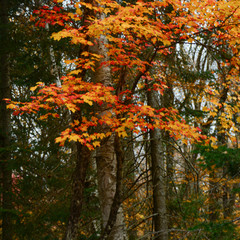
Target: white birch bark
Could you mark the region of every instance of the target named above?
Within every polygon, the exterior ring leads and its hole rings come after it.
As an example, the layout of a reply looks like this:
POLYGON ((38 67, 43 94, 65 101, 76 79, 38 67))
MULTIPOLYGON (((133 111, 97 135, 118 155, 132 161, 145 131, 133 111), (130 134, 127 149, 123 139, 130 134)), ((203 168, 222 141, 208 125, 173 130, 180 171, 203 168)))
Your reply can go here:
MULTIPOLYGON (((59 87, 61 86, 61 82, 59 73, 58 68, 56 62, 56 60, 53 47, 54 46, 50 45, 49 50, 51 62, 51 73, 54 77, 55 76, 56 79, 55 80, 56 86, 59 87)), ((45 27, 48 32, 49 30, 49 25, 47 22, 45 27)))
MULTIPOLYGON (((108 138, 104 140, 103 144, 98 148, 96 155, 97 168, 98 186, 101 207, 102 221, 102 227, 104 230, 107 225, 109 218, 116 190, 116 177, 117 165, 116 156, 114 148, 114 134, 108 138)), ((126 239, 126 234, 124 230, 124 217, 122 208, 120 207, 117 215, 116 222, 108 238, 110 240, 122 240, 126 239)), ((111 75, 111 71, 110 67, 105 65, 100 67, 101 62, 96 63, 96 70, 94 76, 94 82, 101 83, 106 86, 111 86, 112 82, 111 75)), ((93 51, 98 54, 104 56, 101 61, 105 61, 108 59, 106 46, 107 40, 105 36, 101 35, 98 41, 98 45, 93 48, 93 51)), ((97 110, 103 115, 112 110, 102 108, 97 110)), ((108 132, 110 130, 108 126, 104 125, 101 130, 104 132, 108 132)))

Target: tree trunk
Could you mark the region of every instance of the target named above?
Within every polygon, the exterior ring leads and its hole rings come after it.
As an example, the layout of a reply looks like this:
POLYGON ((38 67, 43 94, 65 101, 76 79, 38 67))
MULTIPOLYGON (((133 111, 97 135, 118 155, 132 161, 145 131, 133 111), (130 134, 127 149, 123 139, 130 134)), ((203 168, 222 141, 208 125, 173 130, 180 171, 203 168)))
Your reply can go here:
POLYGON ((236 197, 236 193, 232 190, 234 190, 234 188, 238 188, 238 184, 235 183, 232 187, 232 188, 230 188, 226 185, 222 186, 224 187, 223 191, 223 204, 224 218, 227 219, 233 215, 233 213, 236 197))
POLYGON ((0 153, 1 175, 1 183, 2 193, 1 198, 2 204, 1 206, 3 210, 2 215, 2 240, 11 240, 13 237, 12 215, 11 211, 13 210, 12 197, 12 171, 10 162, 11 158, 10 151, 10 120, 10 111, 6 107, 5 98, 10 98, 10 89, 9 66, 9 48, 8 11, 8 0, 1 0, 0 3, 0 53, 0 153))
MULTIPOLYGON (((215 181, 211 181, 210 179, 209 184, 209 189, 210 187, 209 194, 209 220, 210 222, 214 222, 218 219, 219 215, 220 214, 216 211, 219 209, 219 205, 218 200, 219 200, 218 191, 218 186, 215 181)), ((217 175, 218 174, 214 170, 210 172, 209 177, 212 179, 216 179, 217 175)))
MULTIPOLYGON (((114 208, 113 204, 116 191, 117 167, 117 161, 114 146, 114 134, 104 140, 96 152, 97 173, 98 183, 98 192, 100 200, 102 220, 102 229, 104 230, 107 225, 111 227, 107 240, 120 240, 124 239, 123 214, 121 207, 116 205, 114 208), (112 207, 118 211, 111 214, 111 220, 110 217, 112 207), (112 220, 114 220, 114 226, 112 226, 112 220), (111 224, 108 223, 110 219, 111 224)), ((76 170, 73 179, 73 197, 69 222, 65 240, 74 240, 78 238, 80 214, 82 208, 84 184, 86 176, 86 172, 90 158, 90 153, 82 146, 78 146, 78 156, 76 170)), ((101 66, 101 62, 106 61, 108 57, 107 54, 107 49, 105 46, 107 40, 105 36, 101 35, 99 39, 96 39, 96 46, 91 47, 90 51, 103 56, 102 60, 96 63, 94 75, 92 77, 92 82, 97 83, 101 83, 106 86, 110 86, 112 83, 110 66, 101 66)), ((106 110, 104 104, 96 109, 100 116, 112 110, 106 110)), ((111 129, 105 124, 98 129, 102 132, 107 132, 111 129)), ((86 11, 85 16, 86 17, 92 14, 86 11)))
MULTIPOLYGON (((115 171, 108 171, 109 175, 103 173, 103 169, 99 169, 99 172, 102 171, 102 180, 105 180, 105 186, 102 184, 98 187, 103 186, 102 190, 105 190, 105 195, 102 191, 103 197, 99 199, 101 200, 103 223, 103 231, 102 235, 100 239, 105 240, 127 239, 124 221, 124 216, 122 206, 121 207, 122 201, 122 194, 123 172, 123 163, 124 158, 122 149, 119 137, 115 134, 113 145, 114 143, 115 157, 116 157, 114 162, 115 166, 111 166, 115 168, 115 171), (111 189, 111 192, 103 188, 110 187, 110 179, 114 181, 114 185, 111 189), (107 201, 107 204, 102 202, 103 200, 107 201)), ((111 165, 109 163, 108 166, 101 165, 101 167, 107 167, 111 165)))
POLYGON ((79 143, 76 143, 77 147, 77 154, 75 170, 72 178, 73 184, 73 193, 71 202, 70 215, 67 229, 66 234, 64 240, 75 240, 79 239, 79 235, 80 219, 83 201, 84 188, 86 176, 86 174, 89 163, 91 153, 88 148, 84 146, 79 143))
MULTIPOLYGON (((167 182, 167 186, 166 199, 169 201, 174 200, 171 198, 175 195, 174 190, 174 182, 173 184, 174 178, 174 155, 173 140, 170 136, 169 132, 164 132, 163 134, 163 138, 165 142, 166 148, 166 152, 165 154, 166 158, 166 162, 167 182)), ((168 82, 167 80, 167 86, 169 87, 164 90, 163 96, 161 96, 161 106, 165 108, 168 108, 173 107, 174 102, 174 98, 173 87, 169 80, 168 82)), ((172 65, 174 64, 174 56, 171 57, 173 58, 167 58, 167 62, 172 65)))
MULTIPOLYGON (((106 138, 97 151, 96 157, 97 165, 98 188, 100 200, 101 207, 102 221, 102 228, 105 229, 108 223, 114 199, 116 193, 117 165, 117 160, 114 147, 114 134, 108 138, 106 138)), ((110 67, 105 65, 101 66, 101 62, 106 61, 108 59, 106 46, 107 40, 105 36, 101 35, 97 42, 98 44, 93 49, 94 52, 100 55, 104 56, 101 61, 96 64, 96 69, 93 81, 97 83, 101 83, 106 86, 111 86, 112 83, 110 67)), ((107 239, 112 240, 118 240, 125 239, 124 222, 123 223, 124 218, 121 206, 120 206, 115 216, 110 216, 116 219, 115 223, 107 239)), ((98 108, 99 113, 103 115, 112 110, 106 110, 104 104, 99 110, 98 108)), ((101 132, 106 132, 110 131, 110 127, 106 126, 102 126, 101 132)))
MULTIPOLYGON (((134 149, 134 143, 133 134, 130 134, 132 135, 125 139, 124 149, 125 149, 124 153, 125 159, 124 158, 126 165, 125 163, 124 175, 130 182, 131 183, 130 186, 135 182, 136 178, 136 161, 134 149)), ((132 228, 128 229, 128 234, 129 240, 134 240, 138 238, 137 234, 137 230, 136 228, 130 229, 132 228)), ((132 216, 134 213, 134 208, 131 207, 127 209, 127 214, 128 216, 132 216)), ((135 196, 133 195, 132 194, 129 198, 134 202, 134 200, 135 196)), ((125 185, 125 189, 128 191, 133 191, 126 187, 125 185)))
MULTIPOLYGON (((55 78, 55 82, 57 87, 60 87, 61 86, 61 82, 59 73, 58 68, 56 61, 56 60, 53 47, 51 44, 49 47, 49 52, 51 60, 51 73, 55 78)), ((48 32, 49 30, 49 25, 50 24, 46 23, 46 27, 45 27, 48 32)))
MULTIPOLYGON (((221 207, 220 204, 220 191, 218 181, 217 183, 216 179, 223 176, 220 175, 222 175, 221 171, 217 168, 213 169, 211 169, 211 171, 209 175, 210 179, 209 184, 210 191, 209 189, 209 221, 211 222, 215 222, 218 220, 219 216, 219 211, 221 207)), ((226 145, 225 136, 224 137, 225 134, 220 132, 221 126, 219 121, 217 119, 217 125, 216 123, 217 131, 217 137, 219 146, 221 146, 226 145)), ((220 115, 223 111, 224 113, 224 109, 220 109, 220 115)), ((223 172, 224 176, 225 175, 224 173, 224 169, 223 172)))
POLYGON ((169 133, 166 132, 164 135, 164 139, 166 142, 166 159, 167 183, 167 192, 166 199, 167 197, 168 201, 171 201, 175 193, 174 192, 174 185, 173 180, 174 182, 174 150, 171 144, 173 144, 173 142, 170 136, 169 137, 169 133))
POLYGON ((102 220, 102 227, 105 228, 107 224, 112 204, 114 195, 115 195, 116 183, 116 158, 113 146, 114 142, 114 136, 111 136, 99 149, 98 148, 96 160, 97 158, 97 166, 98 188, 101 206, 102 220))
MULTIPOLYGON (((152 164, 152 173, 153 195, 153 209, 154 219, 153 217, 154 225, 155 235, 154 239, 159 240, 168 240, 168 225, 167 221, 166 202, 166 188, 165 171, 165 167, 163 155, 164 150, 162 140, 162 134, 160 130, 156 129, 150 131, 151 156, 152 164)), ((152 91, 148 93, 148 104, 152 107, 156 107, 156 102, 159 102, 156 94, 152 91)))

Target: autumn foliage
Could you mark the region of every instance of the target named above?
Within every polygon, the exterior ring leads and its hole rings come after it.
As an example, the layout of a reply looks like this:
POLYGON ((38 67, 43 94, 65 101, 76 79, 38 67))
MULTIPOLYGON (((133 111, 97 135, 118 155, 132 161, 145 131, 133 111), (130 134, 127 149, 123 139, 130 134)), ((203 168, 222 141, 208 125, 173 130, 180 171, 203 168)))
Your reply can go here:
MULTIPOLYGON (((88 49, 97 44, 96 40, 103 34, 107 37, 108 61, 102 62, 100 67, 106 65, 111 67, 113 75, 111 86, 105 86, 101 83, 89 82, 81 77, 84 71, 94 72, 97 63, 103 57, 88 51, 82 51, 78 59, 66 60, 66 64, 75 64, 75 69, 69 72, 67 76, 62 77, 62 87, 56 87, 55 85, 45 86, 41 83, 30 90, 38 89, 38 95, 32 97, 32 101, 28 103, 21 103, 13 102, 7 106, 14 109, 16 114, 25 112, 34 113, 43 109, 48 112, 39 118, 44 120, 50 116, 59 117, 53 110, 65 106, 73 113, 87 107, 88 115, 76 120, 55 140, 63 145, 66 140, 77 141, 86 145, 91 149, 100 145, 100 140, 116 131, 120 137, 126 137, 130 130, 137 134, 142 131, 155 128, 164 129, 177 139, 184 137, 198 141, 202 138, 198 129, 188 126, 180 116, 176 109, 168 108, 154 109, 139 100, 137 92, 145 91, 158 91, 162 94, 166 86, 164 82, 165 74, 155 67, 161 64, 155 56, 171 54, 177 43, 185 41, 191 42, 215 28, 216 23, 208 20, 208 25, 203 27, 205 19, 209 16, 199 16, 201 12, 195 15, 189 14, 186 19, 186 9, 191 9, 193 2, 182 4, 178 2, 138 2, 134 5, 130 4, 123 6, 115 2, 107 1, 101 1, 101 6, 96 2, 92 4, 83 2, 75 4, 76 13, 64 12, 64 8, 55 6, 51 9, 44 5, 41 10, 35 11, 32 20, 36 20, 36 26, 44 27, 46 23, 57 24, 65 27, 60 31, 53 34, 52 39, 59 40, 68 37, 72 44, 80 44, 88 49), (111 132, 92 132, 88 129, 100 125, 106 124, 110 127, 111 132), (82 7, 86 11, 93 11, 94 15, 88 19, 83 19, 82 7), (106 114, 101 114, 96 110, 103 105, 107 109, 112 109, 106 114), (127 75, 127 80, 117 77, 120 71, 127 75), (169 13, 163 13, 166 8, 172 8, 169 13), (79 21, 83 21, 83 25, 76 27, 79 21), (149 57, 142 56, 148 52, 149 57), (97 17, 105 15, 104 19, 97 17), (155 72, 150 74, 150 69, 155 72)), ((205 6, 199 5, 199 10, 205 6)))

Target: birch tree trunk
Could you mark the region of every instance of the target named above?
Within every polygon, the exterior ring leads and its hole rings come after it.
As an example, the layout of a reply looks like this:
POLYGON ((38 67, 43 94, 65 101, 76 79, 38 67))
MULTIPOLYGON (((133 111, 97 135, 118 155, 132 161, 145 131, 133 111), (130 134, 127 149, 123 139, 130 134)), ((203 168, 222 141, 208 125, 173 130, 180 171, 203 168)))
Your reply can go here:
MULTIPOLYGON (((155 235, 154 239, 159 240, 168 240, 168 224, 167 220, 166 201, 166 185, 165 174, 164 153, 164 147, 162 141, 162 135, 161 130, 155 129, 150 131, 150 143, 152 167, 152 173, 153 195, 153 209, 154 219, 153 217, 154 225, 155 235)), ((157 108, 156 103, 159 102, 156 93, 152 91, 149 91, 148 96, 148 104, 152 107, 157 108)))
MULTIPOLYGON (((117 190, 121 189, 121 183, 122 167, 118 167, 123 158, 119 161, 116 155, 116 148, 114 147, 115 141, 115 134, 103 140, 100 147, 96 151, 97 179, 98 177, 98 191, 100 202, 103 234, 101 238, 111 240, 121 240, 125 239, 124 220, 123 222, 124 217, 120 202, 120 198, 117 198, 118 194, 117 190), (117 179, 119 180, 117 185, 117 179)), ((76 168, 76 172, 73 177, 73 195, 70 218, 66 235, 65 240, 73 240, 77 239, 79 228, 80 210, 81 212, 83 197, 84 183, 86 176, 86 172, 90 159, 90 151, 81 156, 81 150, 78 149, 78 156, 76 168)), ((104 57, 95 65, 95 71, 92 77, 91 81, 95 83, 101 83, 105 86, 111 86, 112 82, 110 66, 102 65, 100 64, 108 59, 106 44, 107 40, 105 36, 101 35, 99 39, 96 39, 94 46, 89 49, 85 49, 104 57)), ((105 114, 112 110, 110 110, 105 108, 104 104, 96 109, 100 116, 105 114)), ((111 129, 106 125, 100 127, 100 132, 107 132, 111 129)), ((92 12, 86 10, 84 19, 88 19, 92 12)), ((81 149, 85 149, 84 152, 86 152, 85 147, 81 146, 81 149)), ((95 1, 89 1, 92 3, 95 1)))
MULTIPOLYGON (((59 73, 58 68, 56 61, 56 60, 53 47, 51 44, 49 47, 49 52, 51 60, 51 73, 55 78, 55 82, 57 87, 60 87, 61 86, 61 82, 59 73)), ((49 30, 49 25, 47 22, 45 27, 48 32, 49 30)))
POLYGON ((5 98, 10 98, 10 89, 9 66, 9 29, 8 12, 8 0, 1 0, 0 3, 0 154, 1 176, 1 183, 2 193, 1 197, 2 217, 2 240, 12 240, 13 235, 12 220, 12 215, 11 211, 13 210, 12 199, 12 173, 10 161, 11 160, 10 151, 10 129, 11 125, 10 112, 6 107, 5 98))
MULTIPOLYGON (((105 229, 109 221, 110 215, 111 210, 113 205, 114 199, 116 193, 117 173, 117 160, 115 151, 114 146, 114 140, 115 136, 111 135, 110 137, 105 139, 97 151, 96 156, 97 168, 98 188, 101 207, 102 223, 102 229, 105 229)), ((101 62, 108 60, 106 44, 107 40, 105 36, 101 35, 97 42, 98 44, 93 49, 94 52, 100 55, 104 56, 101 61, 96 64, 96 69, 93 81, 99 83, 101 83, 106 86, 111 86, 112 82, 111 75, 111 71, 110 67, 105 65, 101 66, 101 62)), ((124 218, 122 208, 120 205, 117 213, 115 223, 111 230, 109 235, 107 239, 112 240, 121 240, 126 239, 124 228, 124 218)), ((100 109, 96 110, 102 115, 103 115, 112 110, 104 109, 104 104, 100 109)), ((106 132, 110 131, 109 127, 105 125, 101 130, 102 132, 106 132)))

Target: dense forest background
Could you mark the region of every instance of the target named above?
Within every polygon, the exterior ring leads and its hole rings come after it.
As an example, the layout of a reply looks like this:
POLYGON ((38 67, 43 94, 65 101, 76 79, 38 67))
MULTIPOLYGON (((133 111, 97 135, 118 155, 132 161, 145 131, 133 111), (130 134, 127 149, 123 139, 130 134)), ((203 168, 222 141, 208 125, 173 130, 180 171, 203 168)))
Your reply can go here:
POLYGON ((240 15, 239 0, 179 1, 101 1, 25 0, 0 0, 0 144, 1 184, 1 240, 58 240, 96 239, 121 240, 152 239, 160 240, 175 239, 210 239, 227 240, 240 239, 240 90, 239 67, 240 15))

